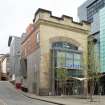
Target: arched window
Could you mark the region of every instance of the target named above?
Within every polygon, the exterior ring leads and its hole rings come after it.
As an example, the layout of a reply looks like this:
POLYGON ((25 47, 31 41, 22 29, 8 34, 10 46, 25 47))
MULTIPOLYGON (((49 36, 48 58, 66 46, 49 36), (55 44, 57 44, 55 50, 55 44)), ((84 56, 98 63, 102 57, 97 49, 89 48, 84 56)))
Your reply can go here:
POLYGON ((70 43, 64 42, 56 42, 52 44, 52 48, 56 48, 67 49, 78 50, 78 47, 70 43))
POLYGON ((66 42, 56 42, 52 44, 52 50, 53 48, 55 53, 54 57, 56 64, 55 62, 55 66, 58 68, 61 67, 65 67, 69 69, 81 69, 81 59, 82 61, 81 56, 82 55, 77 46, 74 45, 70 43, 66 42))

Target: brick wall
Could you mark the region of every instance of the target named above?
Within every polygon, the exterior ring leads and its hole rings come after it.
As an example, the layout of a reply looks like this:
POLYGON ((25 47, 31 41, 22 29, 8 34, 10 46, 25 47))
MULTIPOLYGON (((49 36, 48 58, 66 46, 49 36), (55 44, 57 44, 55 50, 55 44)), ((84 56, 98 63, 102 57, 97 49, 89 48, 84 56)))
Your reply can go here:
POLYGON ((37 47, 36 40, 36 34, 38 30, 36 29, 35 28, 31 23, 31 26, 30 24, 26 30, 27 37, 25 39, 22 43, 21 45, 22 55, 25 59, 28 55, 29 55, 34 52, 37 47))

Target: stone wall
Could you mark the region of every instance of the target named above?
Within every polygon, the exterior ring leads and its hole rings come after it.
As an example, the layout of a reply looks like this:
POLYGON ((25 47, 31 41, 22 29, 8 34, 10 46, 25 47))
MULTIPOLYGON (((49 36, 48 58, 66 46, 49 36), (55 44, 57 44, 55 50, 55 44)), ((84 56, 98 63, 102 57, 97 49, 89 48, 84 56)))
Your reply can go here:
POLYGON ((27 59, 27 84, 29 91, 29 92, 33 92, 34 93, 39 94, 40 80, 39 79, 40 65, 40 49, 37 50, 33 53, 28 56, 27 59))

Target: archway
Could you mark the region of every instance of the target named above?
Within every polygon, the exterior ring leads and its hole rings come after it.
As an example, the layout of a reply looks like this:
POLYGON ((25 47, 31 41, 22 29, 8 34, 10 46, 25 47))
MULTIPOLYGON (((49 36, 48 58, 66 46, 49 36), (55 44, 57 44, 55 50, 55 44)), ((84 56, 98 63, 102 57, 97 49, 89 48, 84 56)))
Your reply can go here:
POLYGON ((52 80, 51 84, 52 82, 52 91, 54 95, 59 95, 64 94, 66 95, 81 94, 80 92, 82 85, 81 83, 80 87, 81 86, 79 90, 79 87, 76 86, 79 84, 80 84, 79 81, 76 80, 71 77, 83 77, 82 66, 82 54, 83 52, 79 50, 79 44, 78 46, 73 43, 73 44, 70 42, 64 40, 60 41, 61 40, 57 41, 58 40, 54 41, 51 45, 51 54, 52 52, 51 57, 52 61, 51 66, 52 70, 51 72, 52 80), (78 87, 78 90, 80 91, 77 91, 77 89, 78 87))

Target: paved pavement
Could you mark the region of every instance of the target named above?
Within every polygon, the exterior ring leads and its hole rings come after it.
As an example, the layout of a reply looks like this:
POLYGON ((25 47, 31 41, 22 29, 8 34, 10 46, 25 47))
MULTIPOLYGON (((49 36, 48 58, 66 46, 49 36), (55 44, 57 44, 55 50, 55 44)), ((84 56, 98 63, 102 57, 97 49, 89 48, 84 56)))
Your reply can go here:
POLYGON ((13 88, 12 84, 9 84, 11 83, 4 81, 6 82, 0 81, 0 105, 53 105, 55 104, 45 102, 43 101, 32 99, 25 96, 21 94, 17 91, 16 92, 15 88, 13 88))
POLYGON ((105 96, 94 96, 94 102, 90 102, 89 99, 82 99, 77 97, 77 98, 70 97, 64 96, 57 97, 51 96, 45 96, 47 97, 41 96, 35 96, 34 94, 24 93, 20 91, 15 89, 12 84, 11 84, 8 82, 2 82, 1 80, 0 85, 0 105, 56 105, 51 103, 58 103, 60 105, 105 105, 105 96))
POLYGON ((56 103, 64 105, 105 105, 105 96, 94 96, 93 99, 93 103, 92 101, 91 103, 89 98, 85 99, 87 98, 84 99, 83 97, 79 96, 80 97, 76 96, 37 96, 33 94, 28 93, 20 92, 20 94, 24 94, 24 95, 33 99, 37 99, 49 102, 56 103))

